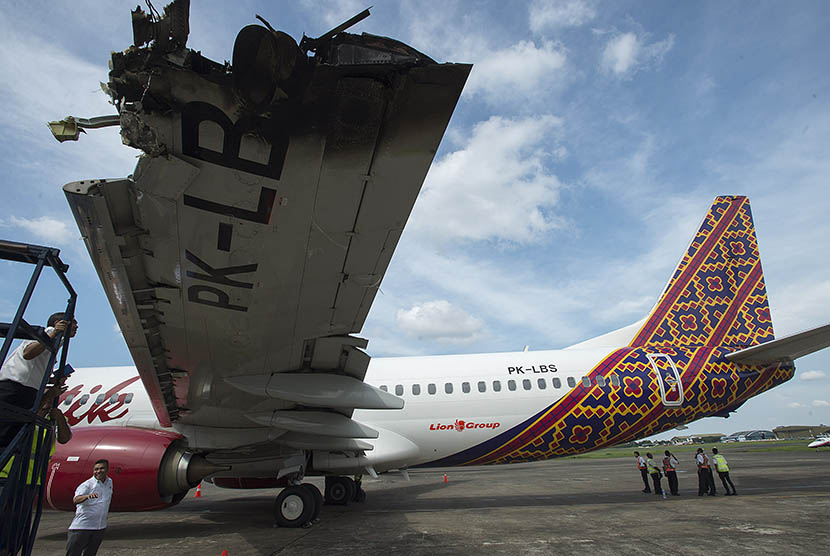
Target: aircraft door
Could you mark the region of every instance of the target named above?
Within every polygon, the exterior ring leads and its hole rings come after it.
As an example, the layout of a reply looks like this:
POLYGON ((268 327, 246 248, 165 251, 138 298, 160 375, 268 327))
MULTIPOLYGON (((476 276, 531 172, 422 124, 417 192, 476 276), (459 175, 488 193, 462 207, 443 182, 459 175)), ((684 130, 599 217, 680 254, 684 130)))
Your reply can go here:
POLYGON ((673 407, 681 406, 684 400, 682 382, 681 384, 680 375, 673 361, 669 355, 657 353, 646 354, 656 374, 662 401, 664 406, 673 407))

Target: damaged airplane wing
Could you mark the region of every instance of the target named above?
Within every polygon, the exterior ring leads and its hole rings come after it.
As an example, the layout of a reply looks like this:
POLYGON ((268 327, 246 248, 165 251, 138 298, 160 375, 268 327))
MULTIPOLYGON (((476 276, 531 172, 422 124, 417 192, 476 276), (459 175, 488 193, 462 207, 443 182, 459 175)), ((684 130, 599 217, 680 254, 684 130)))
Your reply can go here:
MULTIPOLYGON (((343 25, 317 39, 304 38, 299 45, 289 35, 258 24, 243 28, 237 37, 231 63, 219 64, 186 47, 188 2, 179 0, 166 7, 163 18, 133 11, 134 46, 113 54, 108 90, 117 109, 123 142, 143 152, 132 176, 125 179, 78 181, 63 188, 161 425, 263 429, 263 440, 273 438, 275 429, 305 447, 321 444, 359 448, 378 433, 349 419, 354 408, 401 408, 402 399, 362 383, 369 359, 365 340, 352 335, 360 331, 471 68, 463 64, 440 64, 403 43, 382 36, 347 34, 343 25)), ((67 119, 59 129, 75 136, 88 120, 67 119)))

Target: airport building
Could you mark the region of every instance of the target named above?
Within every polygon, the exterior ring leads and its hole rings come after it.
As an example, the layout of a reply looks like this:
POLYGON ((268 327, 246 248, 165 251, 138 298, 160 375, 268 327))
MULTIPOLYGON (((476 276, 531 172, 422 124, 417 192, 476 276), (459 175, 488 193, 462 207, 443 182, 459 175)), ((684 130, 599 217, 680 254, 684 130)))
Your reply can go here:
POLYGON ((821 435, 830 433, 830 426, 822 425, 805 425, 783 426, 776 427, 774 431, 778 439, 805 439, 814 438, 821 435))

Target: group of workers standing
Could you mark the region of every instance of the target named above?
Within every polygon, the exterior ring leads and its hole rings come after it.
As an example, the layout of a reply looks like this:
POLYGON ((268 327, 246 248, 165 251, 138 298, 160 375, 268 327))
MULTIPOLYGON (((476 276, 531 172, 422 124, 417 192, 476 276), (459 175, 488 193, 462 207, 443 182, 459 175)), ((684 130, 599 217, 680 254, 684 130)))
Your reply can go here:
MULTIPOLYGON (((652 493, 652 487, 649 483, 649 476, 652 482, 654 495, 666 497, 662 485, 661 480, 664 473, 666 476, 670 493, 674 496, 679 496, 677 473, 678 460, 671 451, 665 450, 665 456, 660 464, 655 463, 655 459, 649 451, 644 458, 637 450, 633 452, 644 483, 643 493, 652 493)), ((734 486, 729 475, 729 468, 725 457, 718 453, 718 448, 712 448, 712 457, 708 456, 702 448, 698 448, 695 456, 698 478, 698 496, 708 495, 715 496, 716 492, 712 467, 714 466, 722 482, 727 496, 737 494, 734 486)))

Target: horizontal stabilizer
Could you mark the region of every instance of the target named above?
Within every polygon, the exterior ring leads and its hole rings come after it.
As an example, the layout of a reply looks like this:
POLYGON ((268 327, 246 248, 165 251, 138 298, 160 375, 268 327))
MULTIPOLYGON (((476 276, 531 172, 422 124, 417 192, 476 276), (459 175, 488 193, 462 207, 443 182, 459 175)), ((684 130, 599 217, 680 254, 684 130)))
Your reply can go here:
POLYGON ((764 364, 791 361, 828 347, 830 343, 830 323, 822 326, 728 354, 727 359, 736 363, 757 364, 764 364))

